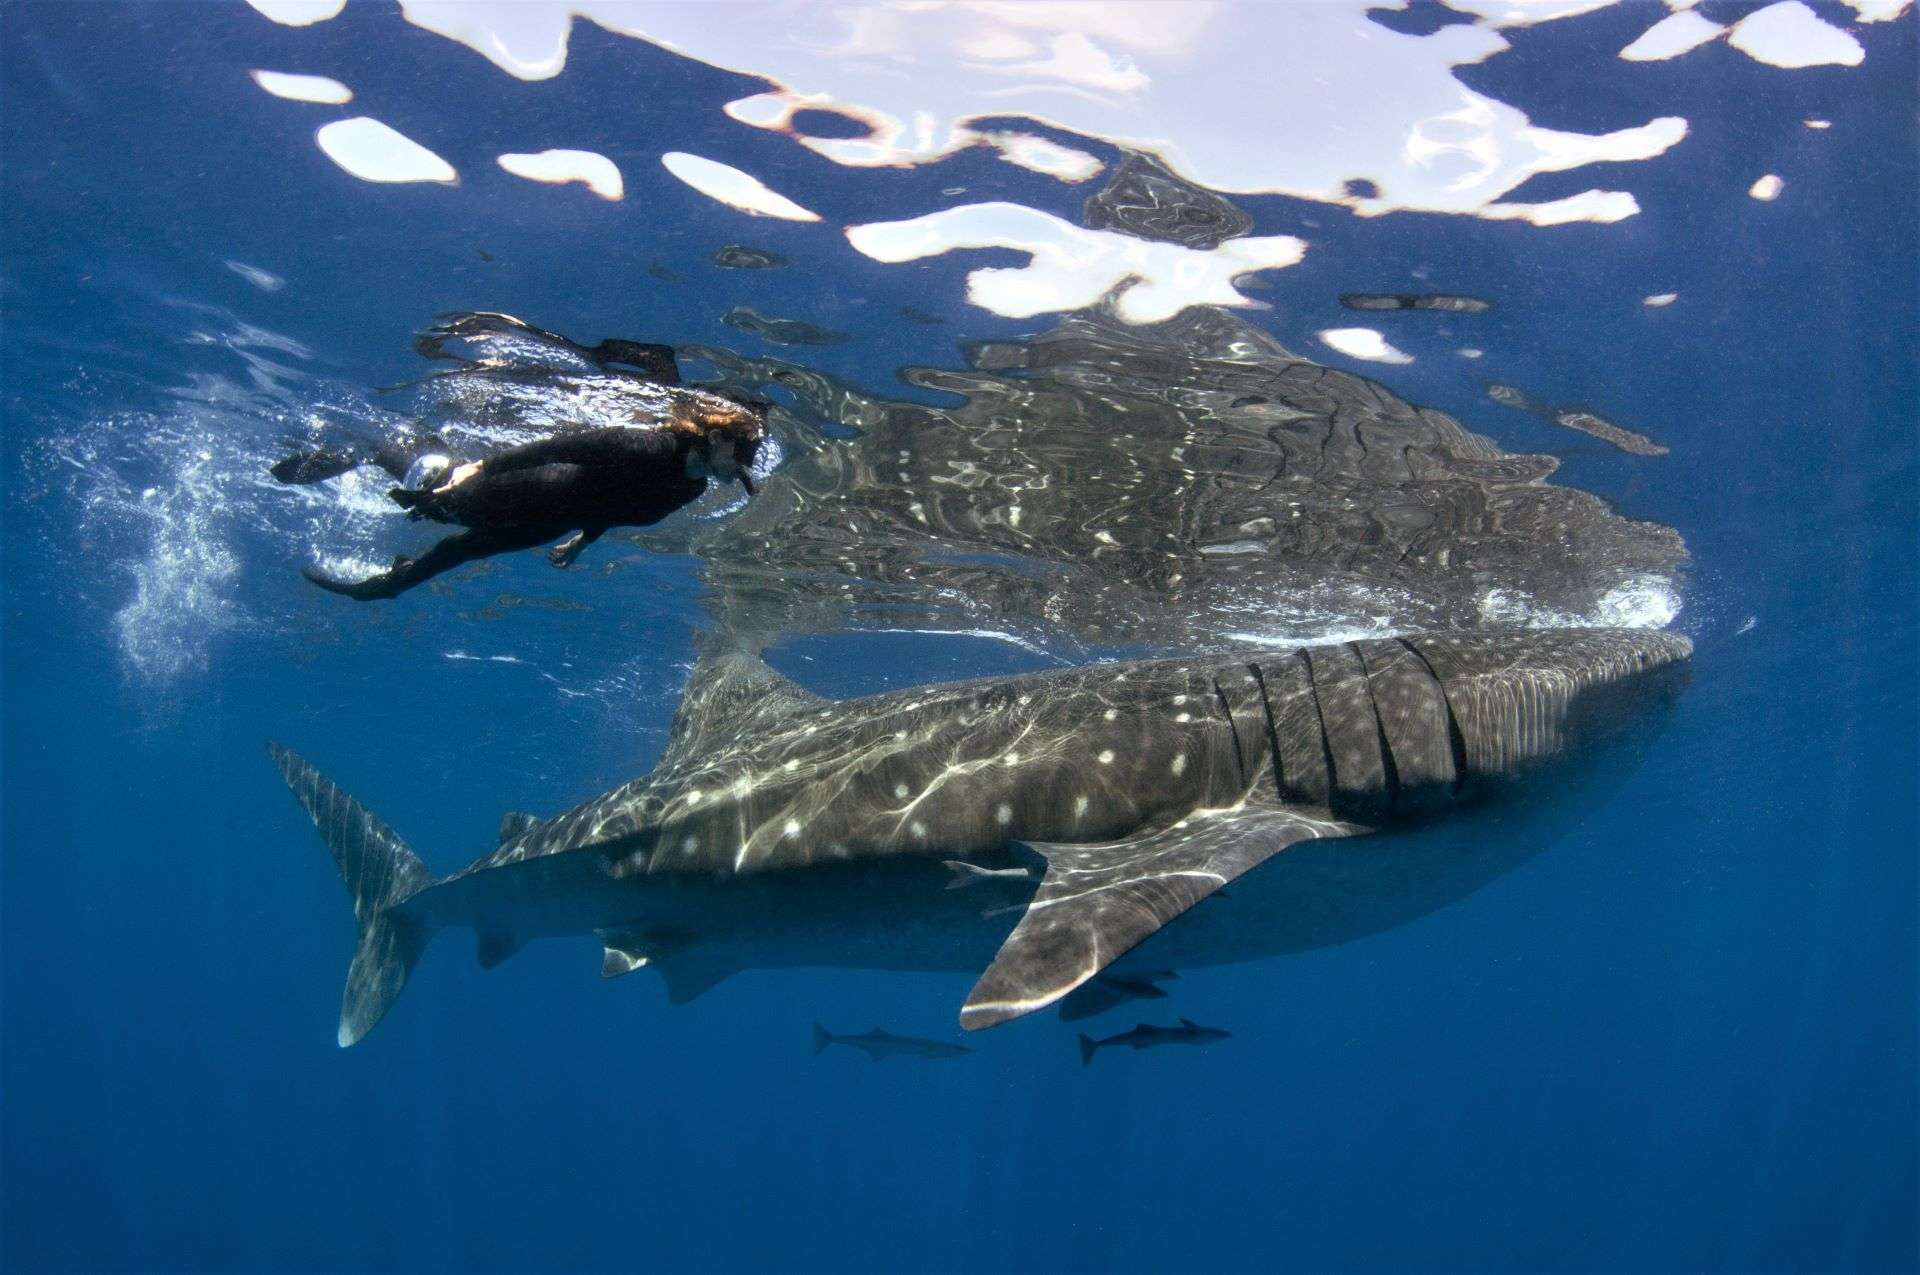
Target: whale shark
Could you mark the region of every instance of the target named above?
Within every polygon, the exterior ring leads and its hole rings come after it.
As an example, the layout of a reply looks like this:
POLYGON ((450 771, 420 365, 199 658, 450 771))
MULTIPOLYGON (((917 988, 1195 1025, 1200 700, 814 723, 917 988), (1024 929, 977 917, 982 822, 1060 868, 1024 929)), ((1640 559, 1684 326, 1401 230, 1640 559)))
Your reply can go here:
POLYGON ((1100 664, 829 701, 804 690, 750 652, 714 644, 696 663, 659 762, 650 773, 554 816, 505 815, 497 845, 463 869, 438 879, 392 829, 287 747, 269 744, 271 758, 330 849, 359 926, 337 1034, 343 1048, 361 1040, 395 1001, 432 934, 472 930, 480 963, 491 968, 534 938, 596 935, 605 977, 653 966, 677 1005, 739 970, 780 966, 983 971, 958 1013, 962 1028, 985 1029, 1057 1003, 1148 940, 1155 964, 1189 969, 1352 938, 1403 921, 1464 892, 1534 851, 1481 829, 1452 851, 1421 838, 1421 828, 1477 809, 1657 720, 1688 677, 1690 642, 1664 631, 1570 629, 1445 633, 1100 664), (1168 923, 1271 858, 1271 866, 1180 925, 1168 923), (980 883, 954 891, 952 861, 981 867, 980 883))

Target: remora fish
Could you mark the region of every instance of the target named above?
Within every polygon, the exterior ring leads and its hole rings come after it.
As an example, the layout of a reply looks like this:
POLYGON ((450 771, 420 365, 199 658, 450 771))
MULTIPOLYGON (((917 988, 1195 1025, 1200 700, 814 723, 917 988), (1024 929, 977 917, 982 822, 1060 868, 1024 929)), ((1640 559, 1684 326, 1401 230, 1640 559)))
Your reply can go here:
POLYGON ((814 1054, 820 1054, 831 1044, 840 1044, 863 1050, 875 1062, 895 1056, 941 1059, 961 1056, 973 1052, 969 1046, 892 1034, 877 1027, 866 1033, 854 1035, 834 1035, 816 1022, 814 1029, 814 1054))
POLYGON ((1170 1044, 1203 1044, 1229 1038, 1230 1033, 1222 1029, 1203 1027, 1183 1017, 1177 1027, 1161 1027, 1144 1023, 1129 1031, 1098 1040, 1084 1034, 1077 1036, 1083 1068, 1091 1064, 1094 1054, 1101 1048, 1114 1045, 1129 1045, 1136 1050, 1170 1044))
POLYGON ((1456 294, 1407 294, 1343 293, 1339 299, 1341 304, 1350 309, 1365 311, 1427 310, 1457 313, 1483 313, 1493 308, 1493 303, 1480 298, 1456 294))
POLYGON ((655 771, 549 820, 508 814, 497 850, 437 881, 394 831, 286 748, 270 744, 271 756, 330 847, 353 902, 360 933, 343 1000, 339 1043, 358 1042, 396 998, 432 932, 470 928, 489 967, 535 937, 598 932, 607 976, 656 964, 678 1004, 742 967, 817 965, 902 969, 986 968, 959 1015, 964 1028, 985 1028, 1054 1003, 1222 885, 1285 850, 1286 871, 1257 874, 1229 908, 1209 909, 1156 942, 1154 960, 1187 968, 1350 939, 1398 923, 1470 890, 1532 849, 1478 836, 1458 855, 1392 853, 1396 843, 1319 844, 1430 819, 1653 715, 1684 682, 1691 645, 1678 635, 1642 630, 1542 630, 1438 635, 1128 663, 924 687, 854 700, 823 701, 744 653, 707 653, 696 668, 655 771), (1041 882, 944 890, 948 858, 999 866, 1019 847, 1045 861, 1041 882), (1011 933, 979 916, 984 890, 1031 894, 1011 933))
POLYGON ((1156 984, 1161 981, 1176 979, 1178 974, 1170 970, 1159 970, 1132 976, 1121 975, 1108 971, 1087 982, 1063 999, 1060 1004, 1060 1016, 1063 1021, 1072 1021, 1096 1016, 1134 999, 1163 999, 1169 994, 1156 984))

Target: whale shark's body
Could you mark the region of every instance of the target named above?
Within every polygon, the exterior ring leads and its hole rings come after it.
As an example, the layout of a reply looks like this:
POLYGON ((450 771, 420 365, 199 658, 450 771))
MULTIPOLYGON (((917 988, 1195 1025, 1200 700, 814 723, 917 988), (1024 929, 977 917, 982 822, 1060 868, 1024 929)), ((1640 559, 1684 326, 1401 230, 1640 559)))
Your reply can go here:
MULTIPOLYGON (((986 969, 960 1013, 969 1029, 998 1023, 1056 1002, 1222 885, 1284 850, 1304 871, 1275 877, 1279 897, 1250 884, 1155 942, 1153 960, 1186 968, 1352 937, 1432 906, 1433 890, 1395 902, 1396 840, 1320 843, 1427 821, 1645 718, 1685 680, 1687 640, 1652 631, 1546 630, 1437 635, 1127 663, 942 685, 840 702, 816 698, 743 652, 708 654, 697 666, 655 771, 551 819, 507 815, 498 848, 465 869, 437 881, 392 831, 290 751, 273 745, 273 758, 327 841, 353 898, 361 935, 344 996, 339 1042, 352 1045, 385 1014, 434 929, 475 930, 483 965, 503 960, 529 938, 596 932, 604 945, 603 974, 656 965, 677 1003, 741 967, 814 965, 917 969, 986 969), (948 859, 1002 869, 1036 853, 1045 874, 992 876, 973 889, 949 890, 948 859), (1353 913, 1340 907, 1348 892, 1378 901, 1353 913)), ((1458 872, 1440 896, 1469 890, 1486 872, 1458 872)), ((1495 871, 1518 856, 1491 854, 1495 871)))

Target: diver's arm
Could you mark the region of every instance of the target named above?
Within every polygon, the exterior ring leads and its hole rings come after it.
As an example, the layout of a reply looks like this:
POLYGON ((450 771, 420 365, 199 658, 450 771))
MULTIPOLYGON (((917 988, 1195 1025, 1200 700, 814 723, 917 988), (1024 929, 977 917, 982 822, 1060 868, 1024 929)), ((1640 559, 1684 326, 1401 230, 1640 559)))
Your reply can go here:
POLYGON ((482 466, 482 473, 493 474, 548 464, 571 464, 589 467, 607 463, 632 463, 636 461, 671 462, 677 455, 679 442, 676 436, 664 430, 623 427, 609 427, 582 431, 569 431, 509 449, 486 459, 482 466))

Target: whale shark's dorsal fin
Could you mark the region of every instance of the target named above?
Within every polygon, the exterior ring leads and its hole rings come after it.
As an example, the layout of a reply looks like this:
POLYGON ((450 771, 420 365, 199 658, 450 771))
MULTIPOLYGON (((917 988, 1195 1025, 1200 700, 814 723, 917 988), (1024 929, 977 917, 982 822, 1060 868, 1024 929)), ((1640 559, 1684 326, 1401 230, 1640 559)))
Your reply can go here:
POLYGON ((1186 909, 1272 855, 1300 841, 1357 834, 1366 828, 1334 820, 1325 812, 1261 804, 1202 812, 1127 840, 1102 843, 1027 843, 1048 861, 1047 873, 1020 920, 963 1005, 959 1023, 968 1030, 991 1026, 1047 1006, 1075 989, 1186 909))
POLYGON ((759 656, 712 634, 699 634, 695 641, 701 651, 671 725, 669 739, 660 762, 662 768, 698 757, 718 730, 730 738, 743 724, 769 724, 818 707, 825 701, 769 667, 759 656))

